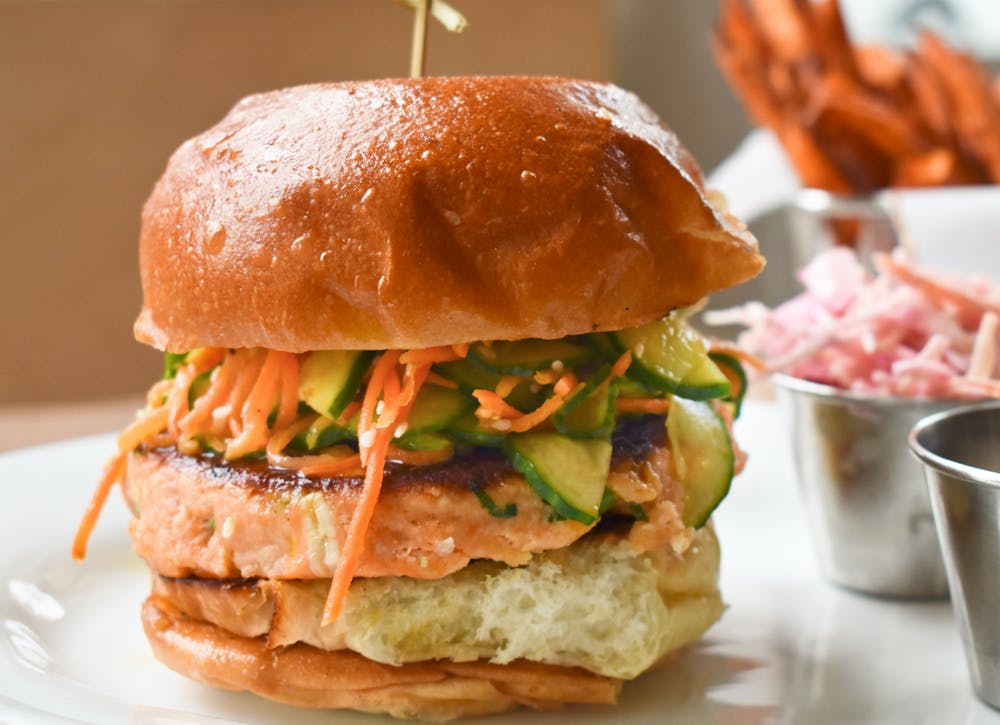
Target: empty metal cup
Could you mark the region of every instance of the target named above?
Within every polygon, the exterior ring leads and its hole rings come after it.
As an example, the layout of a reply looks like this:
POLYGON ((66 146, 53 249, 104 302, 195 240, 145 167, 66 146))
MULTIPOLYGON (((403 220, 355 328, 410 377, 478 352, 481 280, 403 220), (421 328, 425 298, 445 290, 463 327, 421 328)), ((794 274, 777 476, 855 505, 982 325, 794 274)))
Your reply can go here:
POLYGON ((947 582, 927 494, 919 464, 907 453, 906 438, 913 425, 925 416, 957 405, 954 401, 931 401, 865 396, 783 375, 772 377, 789 425, 799 488, 807 514, 821 569, 832 583, 869 594, 905 598, 940 598, 948 595, 947 582))
POLYGON ((959 408, 923 419, 911 432, 909 442, 913 453, 923 462, 935 520, 944 555, 955 615, 958 623, 973 686, 978 696, 990 705, 1000 708, 1000 405, 994 402, 959 408))
POLYGON ((799 192, 789 205, 789 223, 792 241, 791 254, 795 270, 807 264, 822 250, 838 244, 849 246, 855 250, 863 265, 871 270, 871 256, 877 252, 889 252, 898 244, 899 238, 892 219, 876 198, 841 196, 817 189, 804 189, 799 192))

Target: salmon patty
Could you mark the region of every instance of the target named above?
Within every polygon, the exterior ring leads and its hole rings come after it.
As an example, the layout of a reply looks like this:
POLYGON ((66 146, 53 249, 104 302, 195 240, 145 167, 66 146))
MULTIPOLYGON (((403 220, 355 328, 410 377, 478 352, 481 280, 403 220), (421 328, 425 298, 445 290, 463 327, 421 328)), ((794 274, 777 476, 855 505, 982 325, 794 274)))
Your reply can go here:
MULTIPOLYGON (((347 477, 311 478, 269 467, 264 461, 225 462, 211 455, 186 456, 169 447, 138 450, 129 456, 122 490, 134 515, 129 527, 137 551, 155 572, 168 577, 303 579, 332 577, 361 491, 361 479, 347 477)), ((521 475, 500 456, 479 449, 445 463, 417 468, 390 467, 369 528, 357 575, 364 577, 404 576, 431 580, 454 573, 475 559, 487 559, 515 566, 527 563, 535 553, 566 547, 586 534, 593 527, 556 516, 521 475)), ((628 534, 638 550, 649 550, 668 542, 679 553, 688 547, 693 532, 680 522, 680 490, 673 479, 662 418, 651 417, 633 421, 617 437, 608 487, 618 497, 617 509, 633 518, 638 508, 644 520, 634 524, 628 534)))

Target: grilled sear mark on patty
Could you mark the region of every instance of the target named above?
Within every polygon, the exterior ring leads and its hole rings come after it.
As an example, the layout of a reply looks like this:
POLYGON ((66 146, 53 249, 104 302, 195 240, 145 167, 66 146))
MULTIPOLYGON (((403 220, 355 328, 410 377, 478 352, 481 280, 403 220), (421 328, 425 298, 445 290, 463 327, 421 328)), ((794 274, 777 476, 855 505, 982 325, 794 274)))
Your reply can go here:
MULTIPOLYGON (((135 515, 129 527, 137 552, 159 573, 171 577, 311 579, 331 577, 361 489, 350 478, 312 480, 250 461, 223 467, 208 456, 187 457, 167 448, 133 453, 129 458, 123 489, 135 515)), ((440 578, 467 565, 472 559, 489 559, 512 565, 525 564, 534 553, 567 546, 592 528, 577 522, 556 519, 519 473, 495 454, 478 452, 443 465, 389 471, 367 537, 358 577, 407 576, 424 579, 440 578), (503 519, 490 515, 474 492, 479 489, 500 507, 515 504, 518 515, 503 519)), ((657 497, 678 500, 665 450, 662 418, 629 420, 628 439, 639 443, 618 444, 608 485, 614 490, 643 490, 648 501, 657 497)))

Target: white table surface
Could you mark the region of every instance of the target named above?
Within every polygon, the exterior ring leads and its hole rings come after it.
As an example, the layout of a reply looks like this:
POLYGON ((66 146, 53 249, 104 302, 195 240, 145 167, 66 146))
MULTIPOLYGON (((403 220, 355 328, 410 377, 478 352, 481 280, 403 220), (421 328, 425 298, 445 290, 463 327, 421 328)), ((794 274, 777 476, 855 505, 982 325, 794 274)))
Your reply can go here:
MULTIPOLYGON (((714 519, 723 547, 722 590, 729 607, 721 621, 677 660, 625 687, 619 708, 572 708, 560 713, 523 713, 492 718, 482 722, 555 723, 599 722, 750 723, 1000 723, 1000 714, 977 702, 969 686, 958 636, 947 603, 902 603, 865 597, 829 586, 818 576, 797 498, 782 422, 773 403, 749 400, 737 436, 752 458, 714 519)), ((212 691, 189 682, 155 663, 142 636, 137 609, 149 586, 142 566, 129 551, 124 505, 114 495, 96 531, 89 560, 80 566, 68 560, 69 541, 104 457, 113 447, 112 435, 104 435, 0 454, 0 577, 0 723, 92 722, 97 723, 286 723, 377 723, 384 719, 366 715, 292 710, 246 695, 212 691)))

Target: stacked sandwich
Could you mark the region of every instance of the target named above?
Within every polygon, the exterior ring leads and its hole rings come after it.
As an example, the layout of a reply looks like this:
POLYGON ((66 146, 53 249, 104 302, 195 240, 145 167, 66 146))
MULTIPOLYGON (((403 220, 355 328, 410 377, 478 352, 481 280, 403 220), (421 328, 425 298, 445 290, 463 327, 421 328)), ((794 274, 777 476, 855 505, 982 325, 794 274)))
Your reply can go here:
POLYGON ((686 325, 684 310, 707 294, 754 276, 764 265, 751 235, 705 196, 699 170, 668 129, 636 97, 613 86, 549 78, 430 78, 298 87, 251 97, 175 153, 143 210, 141 252, 144 303, 135 335, 166 353, 166 374, 149 390, 146 408, 123 434, 77 537, 79 557, 110 487, 120 482, 133 516, 129 530, 154 579, 142 616, 154 653, 169 666, 198 680, 299 705, 350 708, 437 719, 567 702, 613 702, 621 685, 702 633, 723 611, 717 585, 718 547, 708 521, 741 461, 729 434, 744 382, 733 351, 718 352, 686 325))

